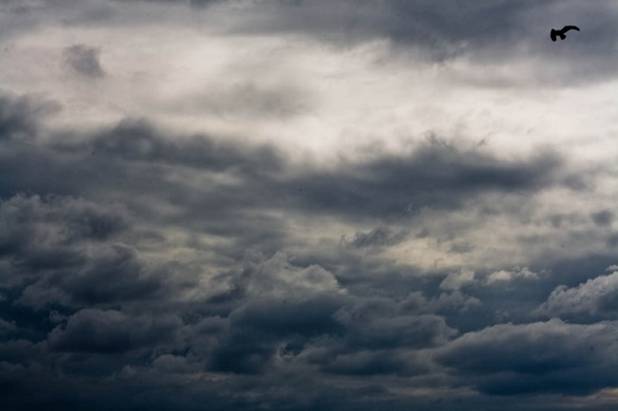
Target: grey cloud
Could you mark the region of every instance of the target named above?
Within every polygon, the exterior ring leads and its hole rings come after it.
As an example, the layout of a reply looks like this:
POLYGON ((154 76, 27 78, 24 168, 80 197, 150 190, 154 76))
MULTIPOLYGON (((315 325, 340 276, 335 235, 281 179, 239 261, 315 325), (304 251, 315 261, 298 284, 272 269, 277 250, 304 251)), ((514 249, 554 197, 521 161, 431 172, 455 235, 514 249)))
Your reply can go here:
MULTIPOLYGON (((211 16, 209 5, 218 4, 209 23, 220 31, 232 34, 269 34, 294 33, 345 47, 379 38, 390 39, 396 52, 418 51, 422 58, 441 63, 462 57, 478 63, 507 64, 513 62, 528 64, 535 74, 533 81, 512 71, 507 74, 488 71, 480 82, 474 74, 462 77, 466 82, 486 86, 524 85, 533 83, 535 87, 585 83, 614 77, 616 60, 611 51, 615 49, 617 9, 610 0, 597 0, 593 6, 575 1, 480 1, 465 0, 454 2, 446 0, 430 1, 426 0, 404 1, 400 0, 366 1, 339 0, 335 2, 323 0, 301 1, 274 0, 258 1, 173 0, 129 1, 114 0, 103 2, 55 2, 50 5, 33 3, 25 7, 9 6, 5 23, 7 35, 35 26, 48 24, 55 18, 62 18, 66 24, 97 24, 101 26, 120 24, 131 26, 167 20, 182 27, 196 23, 175 8, 171 14, 169 6, 192 7, 191 14, 211 16), (555 44, 549 40, 549 29, 565 24, 578 24, 584 29, 570 38, 567 44, 555 44)), ((266 107, 273 96, 266 92, 266 107)), ((286 107, 277 102, 278 109, 286 107)))
POLYGON ((49 338, 50 347, 55 350, 77 352, 90 352, 111 353, 122 352, 138 348, 171 338, 174 331, 180 324, 174 317, 154 319, 131 318, 121 312, 111 310, 105 311, 93 309, 84 309, 71 316, 65 326, 59 326, 50 333, 49 338))
MULTIPOLYGON (((106 22, 99 16, 112 16, 122 13, 127 5, 141 6, 140 11, 149 10, 148 14, 130 15, 125 25, 165 17, 165 8, 156 12, 158 7, 173 5, 200 6, 214 4, 222 5, 227 17, 222 27, 233 32, 260 33, 294 32, 346 45, 379 37, 390 38, 397 44, 419 48, 435 59, 442 60, 463 55, 469 55, 480 60, 511 60, 531 55, 565 61, 566 56, 574 54, 596 60, 592 65, 583 60, 570 67, 552 65, 551 70, 561 74, 565 71, 591 78, 586 70, 607 74, 613 58, 605 55, 615 46, 615 29, 614 24, 618 11, 610 0, 599 0, 592 6, 574 1, 546 1, 541 3, 530 0, 521 0, 516 2, 496 1, 400 0, 370 1, 339 0, 335 2, 323 0, 301 1, 273 0, 260 1, 166 0, 114 0, 103 3, 66 1, 44 6, 33 3, 27 9, 32 13, 46 17, 54 16, 54 9, 66 11, 70 16, 64 19, 68 21, 106 22), (585 29, 570 39, 569 47, 558 47, 549 40, 549 29, 560 24, 578 24, 585 29)), ((544 80, 551 81, 549 68, 545 73, 544 80)), ((185 26, 191 21, 177 21, 185 26)))
POLYGON ((615 355, 616 324, 612 322, 589 325, 578 325, 565 323, 559 320, 553 320, 548 322, 516 325, 511 324, 496 325, 477 332, 467 333, 436 352, 435 358, 439 363, 452 368, 461 377, 470 381, 479 391, 499 395, 514 395, 523 393, 550 392, 574 395, 585 395, 616 384, 618 376, 615 371, 615 365, 607 360, 615 355))
POLYGON ((255 209, 285 209, 299 212, 336 215, 349 219, 377 218, 385 220, 407 218, 412 203, 418 211, 424 208, 457 209, 472 201, 480 201, 485 194, 496 193, 512 194, 531 193, 555 185, 569 185, 569 175, 562 171, 563 162, 555 152, 544 152, 529 160, 502 159, 476 150, 467 151, 432 140, 411 153, 399 156, 385 155, 361 163, 347 162, 329 172, 318 169, 298 169, 285 162, 277 151, 270 147, 240 148, 232 144, 217 143, 206 135, 174 140, 163 135, 146 122, 125 120, 115 127, 99 132, 88 142, 74 144, 58 141, 52 147, 26 152, 19 164, 7 158, 4 167, 13 169, 13 178, 4 185, 5 189, 18 185, 23 189, 81 194, 88 189, 81 180, 97 181, 99 191, 113 190, 119 184, 162 199, 171 198, 189 205, 188 212, 201 208, 228 215, 244 208, 243 203, 255 209), (229 173, 239 179, 226 185, 216 181, 198 190, 180 180, 175 184, 169 183, 168 174, 188 173, 184 167, 200 169, 214 173, 229 173), (47 171, 45 177, 34 176, 26 166, 29 161, 45 164, 47 171), (175 165, 174 170, 163 165, 175 165), (86 164, 82 158, 90 158, 86 164))
POLYGON ((614 248, 618 247, 618 234, 616 233, 612 233, 607 237, 607 241, 606 242, 608 247, 613 248, 614 248))
POLYGON ((101 65, 99 58, 100 50, 96 48, 81 44, 77 44, 68 47, 63 50, 63 56, 67 65, 75 72, 81 75, 92 78, 98 78, 103 77, 105 73, 101 65))
MULTIPOLYGON (((616 409, 600 390, 617 386, 615 330, 614 273, 595 277, 618 258, 613 251, 584 238, 612 238, 613 212, 598 204, 588 204, 593 213, 580 215, 546 206, 545 199, 582 192, 583 201, 594 201, 594 174, 576 171, 559 149, 518 157, 492 151, 492 146, 469 148, 434 138, 392 155, 376 151, 360 160, 344 156, 326 166, 292 162, 277 147, 201 133, 190 135, 167 131, 155 125, 159 119, 127 119, 91 130, 47 126, 45 117, 59 108, 39 97, 4 95, 0 98, 0 385, 6 409, 185 410, 301 410, 565 410, 577 405, 593 411, 616 409), (557 237, 546 230, 581 239, 570 249, 538 251, 557 237), (533 239, 520 237, 519 225, 537 222, 533 239), (434 251, 451 267, 430 266, 434 251), (494 234, 513 245, 494 244, 494 234), (563 320, 529 322, 557 316, 563 320)), ((256 1, 234 1, 204 9, 205 1, 7 1, 0 4, 0 41, 7 45, 12 36, 38 28, 60 30, 86 25, 96 32, 119 27, 139 36, 141 23, 193 30, 196 24, 221 34, 282 35, 295 47, 308 37, 344 48, 375 39, 387 39, 393 53, 411 54, 441 71, 453 58, 510 68, 510 63, 536 61, 524 84, 579 84, 615 76, 615 5, 603 0, 592 6, 574 1, 256 1), (584 30, 558 46, 547 39, 549 26, 574 21, 584 30)), ((285 120, 318 104, 301 82, 272 88, 251 80, 201 91, 179 108, 253 119, 272 116, 285 120)), ((106 75, 96 48, 82 44, 64 51, 71 71, 89 80, 106 75)), ((470 86, 496 85, 483 78, 470 86)))
MULTIPOLYGON (((390 351, 405 348, 411 349, 441 345, 458 333, 448 326, 443 318, 436 315, 413 312, 393 304, 388 299, 373 302, 350 295, 337 287, 330 274, 311 266, 303 270, 293 266, 281 255, 277 255, 243 271, 241 285, 245 298, 239 300, 240 306, 229 314, 229 322, 215 349, 210 353, 209 367, 214 370, 246 374, 263 373, 275 366, 276 359, 283 355, 289 361, 320 365, 327 372, 348 374, 358 367, 357 371, 369 374, 414 372, 416 366, 412 363, 393 369, 387 366, 370 369, 376 362, 368 359, 374 356, 373 352, 382 351, 383 358, 396 358, 397 354, 390 351), (370 352, 369 357, 357 357, 355 353, 366 350, 370 352), (327 364, 332 361, 344 362, 333 369, 327 364), (352 365, 347 359, 355 363, 367 359, 363 364, 352 365), (325 345, 321 345, 323 340, 331 341, 325 345)), ((436 309, 446 308, 446 298, 436 301, 436 309)))
POLYGON ((34 0, 5 0, 0 5, 0 20, 2 24, 0 31, 0 42, 9 42, 16 37, 34 30, 48 27, 51 22, 60 22, 64 24, 87 24, 100 23, 108 20, 114 13, 109 1, 81 0, 55 0, 50 2, 34 0))
POLYGON ((153 362, 153 367, 156 369, 166 373, 188 373, 197 372, 201 369, 195 363, 183 356, 178 356, 170 354, 165 354, 156 358, 153 362))
POLYGON ((418 210, 424 207, 449 209, 461 207, 465 202, 483 194, 492 192, 515 193, 528 191, 533 192, 545 186, 561 182, 555 173, 560 169, 561 159, 554 153, 546 152, 529 161, 522 162, 497 159, 490 155, 473 151, 464 151, 452 146, 445 146, 435 141, 431 141, 408 156, 386 156, 360 164, 347 164, 336 172, 311 171, 284 183, 283 187, 293 204, 308 211, 336 213, 348 216, 390 218, 404 216, 412 203, 418 210))
MULTIPOLYGON (((536 59, 544 63, 533 65, 537 80, 536 85, 550 85, 592 81, 613 76, 614 57, 607 53, 615 48, 617 10, 611 1, 601 0, 592 6, 574 1, 546 1, 541 3, 527 0, 514 1, 440 1, 417 0, 413 1, 389 0, 378 2, 341 0, 334 3, 325 0, 307 1, 274 0, 249 4, 251 13, 230 13, 238 18, 224 27, 233 32, 290 32, 316 37, 321 40, 345 46, 378 38, 391 39, 396 49, 420 51, 429 60, 444 62, 461 56, 477 62, 505 63, 518 60, 532 62, 536 59), (549 41, 550 27, 576 23, 585 29, 576 36, 571 36, 567 48, 549 41)), ((490 84, 492 80, 485 77, 483 84, 490 84)))
POLYGON ((155 298, 160 291, 162 279, 154 275, 144 273, 145 269, 140 263, 134 250, 120 245, 110 247, 102 247, 98 255, 92 256, 84 256, 86 261, 80 266, 73 268, 74 272, 70 276, 63 272, 47 275, 25 288, 19 303, 37 307, 48 304, 79 305, 85 305, 89 306, 97 304, 155 298))
MULTIPOLYGON (((528 160, 504 159, 476 149, 465 150, 432 138, 412 152, 399 155, 377 155, 372 159, 361 162, 344 162, 330 172, 314 168, 299 168, 287 163, 278 151, 269 146, 242 148, 232 143, 221 143, 205 135, 174 137, 163 134, 145 120, 124 120, 116 125, 71 143, 60 135, 49 144, 25 148, 15 146, 0 154, 3 161, 0 194, 10 196, 24 190, 45 193, 85 195, 89 188, 85 181, 95 181, 99 193, 112 191, 121 184, 126 189, 132 189, 163 199, 167 198, 193 205, 187 208, 204 208, 226 214, 244 209, 243 203, 255 209, 283 209, 353 218, 401 219, 409 215, 410 204, 416 211, 425 208, 456 209, 489 193, 531 193, 553 185, 570 185, 570 176, 563 171, 563 162, 556 152, 546 151, 528 160), (213 179, 213 183, 198 189, 183 182, 172 184, 168 177, 190 173, 189 167, 214 173, 228 173, 236 178, 238 182, 221 183, 213 179), (46 168, 45 175, 33 174, 33 168, 46 168)), ((30 131, 36 135, 37 127, 30 131)))
POLYGON ((4 241, 18 240, 25 241, 42 242, 46 240, 59 243, 90 239, 99 241, 107 239, 127 228, 127 217, 121 206, 117 204, 110 204, 106 207, 86 200, 76 198, 55 196, 43 198, 37 195, 27 196, 19 194, 1 203, 0 208, 5 226, 4 241), (65 224, 61 229, 52 227, 57 224, 65 224), (24 232, 33 238, 25 238, 24 232))
POLYGON ((328 373, 352 376, 369 376, 394 374, 403 375, 412 375, 420 373, 427 370, 423 368, 422 364, 416 364, 404 355, 398 354, 391 351, 361 351, 348 354, 341 354, 330 360, 324 363, 323 370, 328 373))
POLYGON ((0 338, 9 334, 12 334, 18 329, 13 321, 10 322, 0 318, 0 338))
POLYGON ((188 4, 196 6, 204 6, 210 4, 220 2, 218 3, 224 2, 230 0, 112 0, 113 2, 124 3, 159 3, 166 4, 164 3, 173 4, 188 4))
POLYGON ((317 296, 303 301, 285 300, 274 301, 260 300, 251 302, 230 314, 230 329, 222 336, 217 348, 213 351, 209 364, 212 370, 252 374, 261 372, 271 365, 278 345, 283 341, 290 340, 297 340, 302 344, 306 342, 313 337, 341 332, 341 328, 334 318, 334 314, 341 303, 332 297, 324 296, 317 296))
POLYGON ((233 312, 230 317, 232 327, 252 328, 274 336, 281 335, 291 335, 298 334, 307 336, 325 334, 336 331, 340 327, 334 317, 336 310, 341 306, 342 302, 332 297, 324 296, 319 296, 299 301, 290 300, 276 301, 259 300, 252 302, 233 312))
POLYGON ((449 273, 440 284, 440 288, 446 290, 458 290, 468 285, 474 284, 476 281, 474 272, 469 270, 462 270, 458 272, 449 273))
POLYGON ((344 238, 344 241, 349 245, 353 247, 362 249, 367 248, 382 247, 394 245, 403 241, 407 234, 405 231, 394 231, 387 227, 378 227, 367 232, 358 232, 349 240, 344 238))
POLYGON ((59 105, 54 102, 37 99, 33 96, 22 96, 18 97, 2 93, 0 96, 0 141, 14 139, 26 139, 31 138, 37 133, 39 122, 43 116, 59 110, 59 105))
MULTIPOLYGON (((410 386, 450 393, 470 384, 480 392, 465 400, 462 406, 497 407, 487 393, 535 392, 530 386, 517 386, 521 374, 538 384, 537 392, 589 393, 614 381, 612 373, 599 367, 597 357, 578 363, 576 356, 588 349, 587 342, 612 346, 602 335, 615 332, 605 323, 581 327, 560 323, 505 326, 490 332, 501 310, 522 321, 530 321, 528 307, 537 307, 564 277, 569 286, 586 275, 584 262, 569 265, 572 272, 563 271, 550 257, 537 263, 552 266, 556 274, 525 282, 526 271, 492 269, 472 275, 474 282, 458 281, 459 271, 426 271, 385 258, 379 253, 405 240, 423 215, 409 212, 411 203, 441 219, 453 212, 476 211, 483 217, 487 202, 506 215, 545 190, 568 187, 569 164, 553 151, 529 159, 502 157, 480 149, 465 149, 433 139, 397 156, 378 153, 363 161, 345 160, 328 169, 291 163, 273 147, 242 144, 206 135, 170 135, 145 120, 128 120, 91 132, 47 129, 34 113, 26 126, 16 126, 28 138, 8 139, 0 151, 0 258, 3 319, 16 326, 6 337, 29 342, 7 344, 0 381, 11 381, 16 388, 8 402, 18 405, 35 382, 47 388, 55 370, 61 370, 69 390, 49 389, 31 400, 38 406, 52 400, 66 408, 101 399, 91 381, 106 381, 109 392, 118 392, 118 400, 101 401, 100 409, 127 409, 122 401, 133 400, 136 408, 162 403, 160 409, 198 409, 206 402, 221 410, 266 407, 288 409, 387 407, 391 409, 434 409, 443 407, 415 397, 406 403, 396 392, 410 386), (298 215, 317 221, 324 217, 344 223, 355 236, 342 245, 333 239, 298 240, 290 232, 298 215), (556 342, 566 357, 528 358, 529 349, 543 353, 556 342), (602 380, 571 392, 571 382, 596 372, 602 380), (366 379, 376 386, 358 388, 365 402, 351 398, 349 387, 366 379), (511 363, 497 355, 509 345, 499 335, 512 336, 511 363), (570 335, 590 335, 570 345, 566 341, 570 335), (499 280, 490 287, 483 281, 493 272, 499 280), (492 356, 488 369, 480 365, 485 352, 492 356), (552 369, 573 372, 558 379, 552 369), (295 400, 311 386, 313 394, 295 400), (217 388, 204 389, 206 380, 217 388), (169 400, 184 397, 182 405, 169 400), (44 133, 54 138, 38 139, 44 133)), ((445 404, 455 405, 456 394, 445 394, 445 404)), ((18 118, 28 109, 14 109, 18 118)), ((541 272, 534 262, 529 272, 541 272)), ((434 241, 428 230, 425 241, 434 241)))
POLYGON ((311 265, 307 267, 299 267, 290 262, 288 256, 283 253, 277 253, 272 257, 263 261, 259 256, 255 261, 246 261, 241 280, 244 284, 245 290, 248 296, 260 298, 268 297, 280 298, 301 299, 317 295, 328 294, 336 295, 343 292, 335 276, 322 267, 315 265, 311 265))
POLYGON ((450 293, 442 293, 437 297, 427 302, 427 307, 430 311, 443 314, 444 313, 460 312, 465 313, 482 306, 482 301, 475 297, 469 296, 458 291, 455 291, 450 293))
POLYGON ((430 315, 404 315, 391 318, 381 318, 361 322, 355 319, 350 319, 345 314, 341 320, 350 327, 347 334, 348 344, 372 349, 402 347, 410 347, 415 348, 441 345, 457 333, 455 329, 450 328, 442 317, 430 315))
POLYGON ((539 308, 539 312, 546 315, 568 318, 593 318, 597 321, 604 318, 611 319, 618 309, 617 299, 618 297, 618 271, 607 275, 603 275, 589 280, 575 287, 570 288, 565 286, 560 286, 553 290, 544 304, 539 308))
POLYGON ((163 107, 193 113, 200 113, 207 112, 225 118, 232 118, 243 117, 260 118, 269 117, 282 119, 308 113, 314 108, 315 102, 310 91, 295 84, 283 84, 275 86, 260 85, 254 81, 244 81, 225 87, 214 85, 199 93, 167 104, 163 107))
MULTIPOLYGON (((39 360, 45 356, 44 344, 37 344, 27 340, 18 338, 7 340, 4 339, 0 344, 0 363, 11 365, 14 367, 23 367, 33 361, 39 360)), ((9 380, 8 375, 4 375, 0 372, 0 378, 4 376, 5 380, 9 380)))
POLYGON ((71 265, 79 260, 70 246, 78 241, 102 241, 123 230, 126 224, 122 210, 112 205, 107 209, 88 201, 73 198, 55 197, 44 199, 38 196, 29 197, 18 194, 0 203, 1 224, 3 228, 0 238, 0 256, 8 256, 17 266, 50 268, 63 263, 60 259, 66 258, 66 264, 71 265))
POLYGON ((249 173, 264 171, 278 171, 282 164, 282 160, 276 151, 270 147, 259 147, 254 150, 248 150, 229 144, 218 143, 207 136, 195 136, 186 140, 177 141, 159 133, 157 129, 145 120, 139 120, 125 119, 113 128, 103 131, 96 135, 92 141, 83 146, 72 147, 68 146, 67 149, 93 150, 93 155, 108 156, 114 158, 119 158, 129 161, 141 161, 155 163, 164 163, 181 166, 190 166, 209 169, 213 171, 221 171, 237 169, 249 173))
POLYGON ((523 281, 527 280, 532 281, 539 279, 539 275, 525 267, 524 268, 518 267, 512 270, 501 270, 490 273, 485 280, 486 284, 491 285, 508 283, 514 281, 523 281))
POLYGON ((134 248, 116 242, 119 236, 127 232, 129 224, 125 210, 113 204, 108 207, 81 199, 61 197, 42 198, 18 195, 0 203, 0 224, 2 231, 0 238, 0 262, 5 263, 6 270, 0 277, 1 285, 19 291, 18 303, 39 309, 52 306, 79 307, 151 299, 161 295, 162 276, 166 273, 166 268, 147 267, 134 248))
POLYGON ((591 217, 595 224, 599 226, 607 226, 611 224, 614 219, 614 215, 612 211, 608 210, 602 210, 591 214, 591 217))
POLYGON ((213 370, 252 374, 263 372, 272 362, 278 345, 285 341, 295 340, 302 345, 314 337, 322 335, 339 334, 344 330, 335 317, 335 313, 345 302, 346 298, 333 275, 320 267, 312 266, 303 269, 290 263, 285 255, 279 253, 267 260, 249 261, 238 279, 236 286, 244 297, 237 308, 230 313, 228 326, 210 356, 209 366, 213 370))

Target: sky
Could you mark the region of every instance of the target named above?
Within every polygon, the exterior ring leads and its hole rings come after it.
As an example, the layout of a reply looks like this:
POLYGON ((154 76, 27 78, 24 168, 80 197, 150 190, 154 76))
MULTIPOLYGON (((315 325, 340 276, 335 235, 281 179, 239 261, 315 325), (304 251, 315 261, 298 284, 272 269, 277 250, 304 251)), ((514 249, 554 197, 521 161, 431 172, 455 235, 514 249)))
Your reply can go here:
POLYGON ((222 411, 405 410, 605 411, 618 408, 618 113, 618 1, 605 0, 0 0, 0 390, 6 410, 222 411), (551 42, 549 31, 571 23, 581 27, 564 41, 551 42))

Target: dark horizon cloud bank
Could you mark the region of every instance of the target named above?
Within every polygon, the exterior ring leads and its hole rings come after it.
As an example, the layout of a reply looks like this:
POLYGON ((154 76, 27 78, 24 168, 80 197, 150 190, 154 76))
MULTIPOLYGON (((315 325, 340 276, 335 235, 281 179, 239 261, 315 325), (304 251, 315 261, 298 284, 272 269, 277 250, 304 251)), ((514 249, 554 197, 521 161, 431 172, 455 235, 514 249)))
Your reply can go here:
POLYGON ((616 216, 616 107, 614 66, 618 6, 609 1, 371 1, 25 0, 0 3, 0 295, 0 390, 6 410, 377 410, 613 410, 618 402, 618 257, 616 216), (548 40, 549 28, 574 22, 583 28, 558 45, 548 40))

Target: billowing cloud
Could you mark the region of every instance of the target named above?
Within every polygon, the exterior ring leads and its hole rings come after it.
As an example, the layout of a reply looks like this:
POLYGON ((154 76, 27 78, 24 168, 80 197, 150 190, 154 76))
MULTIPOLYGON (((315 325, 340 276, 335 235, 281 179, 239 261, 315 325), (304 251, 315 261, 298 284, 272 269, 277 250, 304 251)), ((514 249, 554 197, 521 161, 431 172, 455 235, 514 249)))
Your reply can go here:
POLYGON ((553 290, 546 301, 539 309, 543 314, 560 317, 586 316, 590 318, 612 318, 617 308, 616 303, 616 299, 618 295, 618 271, 613 273, 593 278, 575 287, 560 286, 553 290))
POLYGON ((609 1, 479 1, 95 0, 10 1, 0 3, 0 126, 0 384, 6 409, 181 410, 316 410, 568 410, 602 411, 617 408, 616 244, 615 71, 616 5, 609 1), (550 42, 549 28, 574 23, 583 28, 563 42, 550 42))
POLYGON ((516 325, 512 324, 501 324, 464 335, 437 352, 436 358, 438 362, 451 368, 465 378, 470 378, 475 386, 483 392, 498 395, 513 395, 538 392, 559 392, 567 394, 584 394, 615 385, 617 375, 612 371, 613 365, 607 360, 615 355, 616 346, 615 342, 616 324, 611 322, 591 325, 579 325, 567 324, 557 319, 548 322, 516 325))
POLYGON ((90 309, 84 309, 71 316, 64 327, 60 326, 56 328, 50 333, 48 342, 52 350, 75 352, 100 352, 107 353, 122 352, 140 347, 144 345, 150 345, 170 336, 179 323, 178 319, 172 318, 159 318, 155 320, 149 319, 131 318, 118 311, 105 311, 90 309))

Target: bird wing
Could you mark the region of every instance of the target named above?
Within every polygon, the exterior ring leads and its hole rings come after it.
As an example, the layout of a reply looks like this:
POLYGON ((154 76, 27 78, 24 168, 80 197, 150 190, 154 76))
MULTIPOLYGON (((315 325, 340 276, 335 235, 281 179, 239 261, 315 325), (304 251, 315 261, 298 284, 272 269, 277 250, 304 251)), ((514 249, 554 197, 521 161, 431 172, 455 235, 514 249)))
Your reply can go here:
POLYGON ((553 29, 552 29, 550 33, 550 36, 551 40, 555 42, 557 38, 557 31, 553 29))
POLYGON ((565 33, 570 30, 573 30, 580 31, 579 27, 572 25, 568 25, 564 27, 563 26, 562 32, 565 33))

